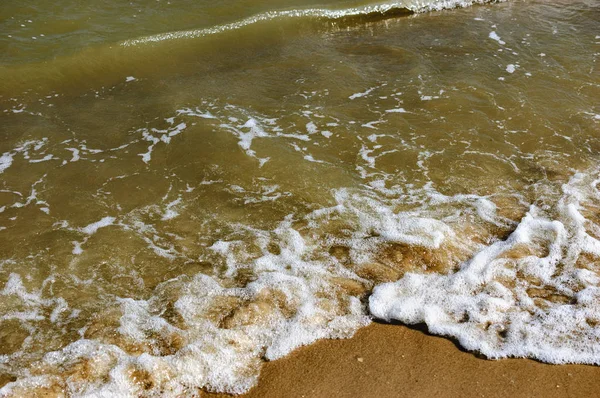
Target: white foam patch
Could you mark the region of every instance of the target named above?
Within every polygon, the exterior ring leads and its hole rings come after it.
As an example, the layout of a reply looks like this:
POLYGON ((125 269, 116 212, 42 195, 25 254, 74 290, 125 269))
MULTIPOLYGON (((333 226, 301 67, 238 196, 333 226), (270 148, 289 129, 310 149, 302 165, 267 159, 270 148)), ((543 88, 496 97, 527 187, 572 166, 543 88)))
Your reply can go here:
POLYGON ((497 242, 480 250, 473 258, 463 264, 458 272, 446 275, 408 273, 401 280, 376 287, 369 301, 370 311, 375 317, 386 320, 397 320, 409 324, 426 323, 431 333, 455 337, 466 349, 478 351, 490 358, 515 357, 530 357, 552 363, 577 363, 600 364, 600 329, 595 326, 600 314, 600 274, 578 261, 581 255, 600 258, 600 241, 588 232, 589 221, 581 214, 584 205, 599 206, 600 196, 597 187, 600 180, 598 172, 588 174, 577 174, 563 188, 564 195, 557 204, 552 217, 534 205, 507 240, 497 242), (515 258, 508 253, 525 247, 533 250, 515 258))
POLYGON ((173 201, 169 202, 166 206, 165 212, 164 213, 161 220, 165 221, 170 220, 177 217, 180 214, 174 209, 179 205, 180 205, 182 201, 182 200, 181 196, 179 198, 173 201))
POLYGON ((82 242, 72 241, 74 242, 72 242, 74 246, 72 252, 72 254, 77 255, 79 255, 83 253, 82 244, 82 242))
POLYGON ((90 224, 85 227, 78 229, 82 232, 88 235, 92 235, 98 231, 100 229, 108 226, 113 225, 116 218, 114 217, 107 216, 96 222, 90 224))
MULTIPOLYGON (((291 227, 291 221, 286 220, 272 233, 279 237, 281 253, 276 255, 265 249, 262 255, 244 264, 234 253, 240 249, 241 242, 217 242, 211 247, 215 252, 224 254, 229 272, 249 266, 257 272, 257 278, 243 288, 227 287, 216 278, 198 273, 194 278, 181 277, 165 282, 158 286, 153 297, 147 301, 125 298, 116 300, 121 313, 116 334, 130 344, 156 345, 174 335, 180 336, 183 346, 171 355, 161 355, 159 351, 129 355, 117 346, 92 340, 82 339, 45 356, 44 363, 48 366, 67 368, 82 361, 92 361, 94 372, 86 379, 75 380, 68 386, 82 396, 135 396, 141 393, 139 384, 130 377, 131 366, 147 371, 153 383, 152 393, 168 396, 184 396, 190 389, 203 387, 235 393, 245 392, 256 383, 262 357, 273 360, 286 355, 297 347, 325 338, 348 338, 360 327, 367 325, 370 321, 358 297, 345 297, 341 299, 331 287, 330 279, 336 266, 323 267, 322 260, 303 258, 319 244, 308 241, 291 227), (159 315, 162 298, 175 288, 180 292, 171 306, 183 323, 181 328, 175 326, 159 315), (224 329, 220 318, 212 316, 216 310, 232 302, 236 303, 238 321, 224 329), (285 315, 278 305, 294 307, 294 316, 285 315), (332 305, 341 309, 337 314, 329 309, 332 305)), ((28 378, 10 384, 0 392, 4 393, 16 388, 48 381, 44 379, 28 378)))
MULTIPOLYGON (((69 307, 67 302, 62 297, 52 298, 44 298, 43 289, 38 290, 32 289, 28 290, 23 282, 23 277, 16 273, 11 273, 4 287, 0 292, 0 296, 11 296, 18 299, 20 303, 15 309, 4 314, 0 317, 0 320, 6 320, 13 319, 21 321, 21 325, 27 325, 28 322, 35 322, 47 319, 52 323, 56 323, 69 307), (50 311, 48 316, 48 309, 50 311)), ((46 282, 52 281, 52 277, 49 277, 46 282)), ((0 395, 5 391, 0 388, 0 395)))
POLYGON ((383 123, 383 121, 379 120, 375 121, 371 121, 360 126, 372 129, 379 129, 374 125, 381 123, 383 123))
POLYGON ((304 155, 304 157, 303 158, 308 161, 315 163, 327 163, 323 161, 315 159, 312 155, 308 154, 310 155, 304 155))
POLYGON ((310 122, 306 124, 306 129, 309 135, 310 134, 314 134, 318 132, 318 129, 314 122, 310 122))
MULTIPOLYGON (((249 156, 256 158, 259 162, 259 167, 262 167, 265 163, 269 161, 269 157, 262 158, 258 157, 252 146, 253 142, 258 138, 286 137, 299 139, 305 141, 309 141, 310 137, 306 135, 282 133, 282 129, 276 124, 277 119, 273 118, 268 118, 263 116, 232 105, 227 105, 221 108, 216 107, 213 103, 209 105, 213 107, 211 110, 219 111, 215 117, 211 112, 190 111, 189 110, 177 111, 183 114, 210 119, 222 120, 226 119, 228 121, 217 125, 218 127, 235 135, 238 139, 238 146, 249 156), (231 115, 233 113, 241 117, 235 117, 231 115), (240 120, 247 120, 241 125, 240 120), (225 112, 225 117, 220 114, 225 112)), ((314 128, 310 123, 307 128, 314 128)))
MULTIPOLYGON (((212 112, 206 111, 201 111, 198 107, 194 110, 193 110, 189 108, 183 108, 185 109, 178 110, 177 113, 181 115, 185 115, 198 117, 206 119, 216 119, 218 118, 211 113, 212 112)), ((170 119, 166 119, 172 124, 173 122, 173 118, 168 118, 170 119)))
POLYGON ((53 155, 51 154, 49 154, 40 159, 30 159, 29 162, 32 163, 38 163, 48 161, 53 159, 53 155))
POLYGON ((350 98, 348 99, 354 100, 354 99, 366 96, 372 92, 374 90, 378 88, 379 87, 372 87, 363 92, 353 94, 347 98, 350 98))
POLYGON ((80 160, 80 150, 77 148, 66 148, 64 149, 68 150, 72 152, 72 160, 71 158, 70 162, 75 162, 79 160, 80 160))
POLYGON ((13 156, 12 154, 7 152, 0 156, 0 174, 2 173, 12 165, 13 160, 13 156))
POLYGON ((238 128, 231 126, 227 125, 223 125, 224 127, 228 127, 238 135, 239 139, 238 145, 248 153, 254 156, 255 152, 251 148, 252 141, 256 138, 261 137, 267 137, 268 135, 259 123, 254 118, 250 118, 242 125, 238 128), (246 131, 241 130, 245 129, 246 131))
MULTIPOLYGON (((151 143, 147 148, 147 152, 138 154, 146 164, 152 160, 152 154, 155 148, 159 143, 170 144, 172 138, 184 132, 188 127, 187 123, 181 122, 175 125, 175 117, 172 117, 164 119, 169 125, 166 129, 150 128, 152 129, 144 128, 139 129, 136 131, 142 134, 142 139, 151 143)), ((200 115, 188 109, 177 111, 177 115, 183 114, 186 115, 196 116, 200 117, 200 115)), ((122 149, 128 146, 130 144, 127 144, 115 149, 122 149)), ((94 150, 88 150, 91 152, 94 150)))
POLYGON ((502 45, 507 44, 502 40, 501 39, 495 31, 493 31, 489 33, 489 38, 496 41, 500 44, 502 45))

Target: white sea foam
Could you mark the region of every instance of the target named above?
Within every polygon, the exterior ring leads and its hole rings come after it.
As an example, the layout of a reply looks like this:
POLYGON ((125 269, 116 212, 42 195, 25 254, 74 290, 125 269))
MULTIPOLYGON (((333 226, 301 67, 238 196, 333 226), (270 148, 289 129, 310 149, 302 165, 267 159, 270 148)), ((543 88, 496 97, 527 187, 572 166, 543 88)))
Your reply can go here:
POLYGON ((0 174, 2 173, 12 165, 13 160, 13 156, 12 154, 7 152, 0 156, 0 174))
POLYGON ((78 255, 83 253, 82 244, 84 243, 80 242, 74 241, 72 242, 74 246, 71 254, 78 255))
POLYGON ((80 227, 80 231, 88 235, 92 235, 97 232, 100 228, 103 228, 112 225, 116 219, 113 217, 107 216, 96 222, 90 224, 85 227, 81 228, 80 227))
POLYGON ((49 154, 39 159, 30 159, 29 162, 32 163, 38 163, 48 161, 53 159, 54 158, 52 154, 49 154))
POLYGON ((409 324, 426 323, 431 333, 455 337, 466 349, 478 351, 491 358, 509 357, 531 357, 553 363, 579 363, 600 364, 600 330, 594 325, 600 317, 600 275, 579 258, 584 255, 600 258, 600 240, 588 231, 599 228, 581 214, 587 206, 599 206, 600 194, 597 188, 600 178, 598 172, 576 174, 563 188, 563 195, 550 214, 533 205, 508 239, 483 248, 468 261, 463 264, 458 272, 445 275, 409 273, 397 282, 384 284, 376 287, 370 299, 370 311, 376 317, 387 320, 398 320, 409 324), (529 248, 521 256, 509 255, 525 248, 529 248), (541 250, 547 254, 536 255, 541 250))
POLYGON ((309 135, 310 134, 314 134, 318 132, 318 129, 314 122, 310 122, 306 124, 306 129, 309 135))
POLYGON ((80 150, 76 148, 64 148, 72 152, 72 157, 70 161, 73 162, 80 160, 80 150))
MULTIPOLYGON (((512 355, 534 357, 553 362, 570 361, 596 363, 598 355, 599 335, 586 321, 596 316, 600 277, 593 271, 576 265, 580 252, 600 257, 600 242, 586 232, 587 221, 581 216, 583 207, 600 200, 598 173, 579 174, 563 187, 564 195, 557 205, 559 218, 554 220, 533 206, 508 239, 485 245, 470 242, 463 232, 465 219, 451 220, 457 209, 488 224, 509 227, 514 222, 498 215, 498 206, 490 198, 471 194, 450 196, 437 192, 431 184, 405 193, 385 188, 385 184, 373 184, 374 188, 387 192, 382 198, 371 190, 337 189, 333 206, 316 210, 306 216, 305 224, 316 231, 324 224, 343 221, 349 234, 326 239, 312 232, 302 234, 293 225, 294 214, 285 218, 274 231, 252 230, 259 255, 250 255, 243 240, 217 241, 209 249, 222 258, 226 278, 232 278, 239 270, 252 269, 254 279, 242 287, 231 286, 227 279, 201 274, 177 277, 158 285, 148 300, 118 299, 114 303, 120 314, 114 334, 119 344, 83 338, 44 357, 45 366, 63 370, 89 360, 95 370, 85 379, 73 380, 69 386, 80 396, 125 396, 141 394, 140 385, 130 377, 132 369, 142 369, 148 376, 153 390, 168 395, 185 395, 189 388, 207 387, 221 391, 244 392, 256 382, 261 358, 278 359, 296 348, 319 339, 351 336, 356 329, 369 323, 368 313, 357 293, 347 293, 339 286, 370 286, 370 282, 357 275, 362 266, 377 262, 378 249, 390 244, 440 251, 454 244, 459 250, 476 253, 457 273, 407 273, 400 281, 376 286, 368 307, 373 315, 385 319, 398 319, 406 323, 427 322, 432 332, 455 336, 467 349, 476 349, 492 357, 512 355), (550 285, 559 294, 576 300, 576 304, 556 303, 544 296, 545 307, 528 296, 527 288, 550 285), (539 244, 548 248, 547 256, 524 255, 515 260, 503 255, 521 245, 534 248, 539 244), (332 244, 348 247, 349 267, 323 249, 332 244), (423 208, 398 212, 397 203, 429 203, 423 208), (159 348, 169 341, 179 341, 181 346, 167 356, 159 348), (128 354, 122 347, 132 346, 149 347, 143 354, 128 354), (542 282, 537 285, 520 277, 521 273, 542 282), (177 322, 163 314, 175 310, 177 322), (267 248, 276 243, 277 252, 267 248), (508 282, 517 279, 516 287, 508 282)), ((58 319, 69 311, 66 303, 55 301, 40 304, 37 294, 29 295, 16 275, 5 286, 3 294, 21 294, 33 307, 52 306, 51 318, 58 319)), ((176 249, 160 247, 156 228, 130 217, 117 224, 124 229, 136 230, 159 255, 176 256, 176 249)), ((51 383, 53 375, 42 378, 22 378, 0 390, 4 394, 39 383, 51 383)), ((106 217, 79 230, 89 236, 102 227, 115 224, 115 218, 106 217)), ((273 185, 257 195, 277 196, 278 187, 273 185)), ((249 190, 231 185, 231 190, 245 194, 249 190)), ((24 316, 39 319, 41 312, 31 312, 24 316)), ((179 205, 177 200, 167 203, 167 208, 179 205)), ((74 241, 74 251, 82 246, 74 241)))
POLYGON ((268 135, 257 121, 256 119, 250 118, 242 125, 238 128, 228 125, 223 125, 223 127, 227 127, 236 132, 239 138, 239 146, 243 149, 248 153, 254 156, 255 152, 250 149, 253 139, 260 137, 264 137, 268 136, 268 135), (240 129, 248 129, 245 132, 240 129))
MULTIPOLYGON (((117 346, 83 338, 59 351, 48 353, 43 360, 49 366, 69 367, 82 361, 93 361, 93 375, 106 374, 101 378, 87 378, 84 383, 73 380, 70 388, 74 388, 79 396, 128 396, 140 394, 140 385, 128 376, 132 368, 145 370, 162 395, 185 395, 189 388, 205 386, 213 389, 238 393, 246 391, 256 383, 261 357, 272 359, 280 358, 299 346, 311 343, 318 339, 348 337, 358 328, 370 322, 362 304, 356 297, 339 298, 328 280, 336 275, 322 266, 321 261, 302 258, 315 247, 293 229, 290 221, 284 221, 274 232, 280 239, 281 253, 276 255, 266 251, 249 264, 240 263, 240 257, 233 255, 241 242, 216 242, 212 249, 226 256, 228 266, 232 272, 249 265, 258 272, 255 280, 243 288, 226 287, 217 279, 200 273, 190 279, 182 277, 160 284, 150 300, 117 299, 118 306, 121 312, 117 334, 131 344, 146 344, 150 335, 152 345, 174 336, 181 338, 185 345, 172 355, 162 355, 158 352, 148 352, 141 355, 129 355, 117 346), (161 297, 174 288, 182 291, 171 304, 184 323, 184 327, 175 326, 156 314, 156 309, 163 305, 161 297), (225 329, 220 319, 211 316, 215 309, 235 302, 238 314, 225 329), (287 306, 294 308, 295 316, 284 315, 287 306), (330 305, 339 306, 341 314, 331 313, 330 305)), ((52 377, 22 379, 3 388, 1 392, 6 394, 24 387, 51 384, 52 377)), ((16 280, 4 290, 8 293, 22 290, 16 280)), ((57 314, 66 308, 57 304, 57 314)))
POLYGON ((161 220, 165 221, 170 220, 177 217, 180 214, 174 209, 179 205, 180 205, 182 201, 181 197, 179 197, 179 198, 173 201, 169 202, 166 206, 166 208, 161 220))
MULTIPOLYGON (((276 123, 278 119, 268 118, 245 109, 230 105, 219 108, 213 104, 207 104, 207 106, 213 106, 214 110, 220 112, 215 115, 209 111, 193 110, 186 108, 176 111, 180 115, 199 117, 205 119, 213 119, 218 122, 226 120, 226 122, 222 122, 216 126, 235 135, 238 139, 238 145, 247 155, 258 159, 261 168, 270 158, 261 158, 257 156, 256 152, 252 147, 253 142, 258 138, 281 137, 289 137, 299 139, 305 141, 310 141, 310 136, 292 133, 283 133, 281 128, 276 123), (239 115, 239 117, 231 116, 231 113, 239 115), (219 113, 230 114, 226 117, 219 113), (240 124, 240 120, 246 121, 240 124)), ((309 122, 306 126, 308 133, 311 134, 318 131, 316 126, 313 122, 309 122)))
MULTIPOLYGON (((201 110, 197 108, 193 110, 189 108, 185 108, 177 111, 178 114, 183 115, 193 116, 200 117, 206 119, 215 119, 217 118, 208 111, 201 111, 201 110)), ((168 120, 170 124, 172 124, 174 119, 175 118, 170 118, 166 120, 168 120)))
POLYGON ((365 96, 369 94, 374 90, 378 88, 379 87, 372 87, 363 92, 352 94, 351 96, 347 97, 352 100, 358 98, 365 96))
POLYGON ((502 40, 501 39, 495 31, 493 31, 489 33, 489 38, 496 41, 500 44, 502 45, 507 44, 502 40))
POLYGON ((187 128, 187 124, 183 122, 173 126, 174 118, 165 119, 171 126, 166 129, 161 129, 153 128, 149 130, 144 128, 137 131, 142 133, 142 138, 146 141, 148 141, 152 144, 147 148, 147 152, 139 154, 145 163, 149 163, 152 157, 152 153, 156 145, 161 142, 168 144, 171 142, 172 137, 179 135, 187 128))

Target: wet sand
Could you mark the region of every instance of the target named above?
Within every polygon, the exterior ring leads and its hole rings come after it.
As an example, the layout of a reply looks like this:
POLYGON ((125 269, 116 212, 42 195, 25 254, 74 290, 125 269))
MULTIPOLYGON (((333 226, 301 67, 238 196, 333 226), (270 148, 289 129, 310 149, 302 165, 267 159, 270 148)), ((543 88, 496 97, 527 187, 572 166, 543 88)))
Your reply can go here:
MULTIPOLYGON (((526 359, 487 360, 463 351, 450 340, 428 334, 422 330, 405 326, 375 323, 358 331, 352 339, 342 340, 324 340, 297 350, 285 358, 264 364, 258 385, 243 398, 296 397, 490 397, 591 397, 600 394, 600 367, 580 365, 549 365, 526 359)), ((222 398, 228 395, 203 393, 203 397, 222 398)))

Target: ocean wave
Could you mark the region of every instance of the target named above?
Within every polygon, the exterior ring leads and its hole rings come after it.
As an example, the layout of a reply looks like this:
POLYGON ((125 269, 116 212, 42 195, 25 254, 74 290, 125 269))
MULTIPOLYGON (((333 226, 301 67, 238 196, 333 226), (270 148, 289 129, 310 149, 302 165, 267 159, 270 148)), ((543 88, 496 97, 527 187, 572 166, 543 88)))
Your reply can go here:
MULTIPOLYGON (((82 332, 82 338, 57 351, 47 353, 31 374, 5 386, 0 392, 4 396, 48 389, 52 391, 69 390, 74 396, 133 396, 143 394, 185 395, 198 388, 235 393, 245 392, 256 383, 262 359, 272 360, 283 357, 296 348, 324 338, 348 338, 373 317, 410 323, 426 322, 431 332, 457 337, 463 346, 494 358, 508 356, 527 356, 554 363, 572 362, 597 364, 600 344, 598 299, 600 280, 593 265, 600 256, 599 223, 592 216, 600 206, 600 172, 593 170, 575 174, 567 184, 547 186, 548 193, 559 188, 564 194, 546 210, 533 206, 519 211, 508 198, 471 195, 446 196, 429 187, 382 197, 367 190, 342 189, 335 192, 335 205, 313 211, 300 221, 288 216, 272 231, 252 229, 250 241, 216 241, 209 249, 223 259, 226 272, 222 277, 200 273, 193 276, 182 275, 157 285, 149 299, 120 298, 101 312, 82 332), (412 202, 428 204, 400 212, 393 210, 399 204, 412 202), (459 210, 464 216, 457 221, 450 216, 459 210), (335 231, 326 232, 329 225, 337 225, 335 231)), ((45 302, 15 275, 1 293, 26 298, 33 314, 37 306, 62 304, 45 302)), ((81 230, 95 230, 98 222, 81 230)))
POLYGON ((385 19, 403 15, 463 7, 467 7, 476 4, 495 3, 499 0, 405 0, 405 1, 385 3, 337 10, 321 8, 300 9, 264 12, 232 23, 220 25, 208 28, 169 32, 124 41, 119 44, 126 47, 159 42, 202 37, 242 28, 246 26, 269 21, 296 19, 310 19, 340 24, 355 23, 385 19))

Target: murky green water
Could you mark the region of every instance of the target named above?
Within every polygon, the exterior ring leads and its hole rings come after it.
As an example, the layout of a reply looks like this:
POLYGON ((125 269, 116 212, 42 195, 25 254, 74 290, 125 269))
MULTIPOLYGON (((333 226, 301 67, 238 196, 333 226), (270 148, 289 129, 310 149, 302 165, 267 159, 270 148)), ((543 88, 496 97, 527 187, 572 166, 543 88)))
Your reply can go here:
POLYGON ((600 74, 598 69, 600 9, 599 1, 515 1, 412 14, 443 5, 413 1, 374 5, 345 1, 200 2, 196 1, 102 1, 92 6, 64 0, 57 2, 3 2, 0 6, 0 377, 1 395, 146 396, 191 396, 200 388, 240 393, 254 385, 262 361, 277 359, 297 347, 326 337, 347 337, 375 317, 427 323, 433 332, 457 337, 467 347, 492 357, 528 356, 551 362, 600 363, 600 273, 600 158, 600 74))

